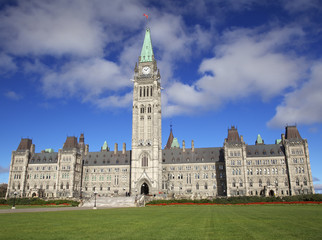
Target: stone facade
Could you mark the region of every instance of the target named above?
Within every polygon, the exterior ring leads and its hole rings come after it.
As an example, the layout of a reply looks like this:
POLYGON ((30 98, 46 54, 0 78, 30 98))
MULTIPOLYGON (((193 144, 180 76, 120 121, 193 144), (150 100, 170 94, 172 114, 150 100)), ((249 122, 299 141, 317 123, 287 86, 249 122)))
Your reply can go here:
POLYGON ((201 198, 223 196, 243 196, 258 195, 265 196, 274 195, 281 196, 314 193, 307 140, 301 137, 295 125, 286 127, 285 132, 275 144, 267 144, 258 136, 255 145, 249 145, 245 143, 235 127, 231 127, 222 147, 204 148, 194 148, 193 140, 190 149, 186 148, 183 140, 181 149, 171 130, 166 147, 162 150, 161 133, 161 78, 153 52, 150 32, 147 28, 139 61, 136 65, 134 70, 132 134, 132 149, 127 151, 124 143, 121 151, 115 143, 114 151, 110 151, 106 141, 100 152, 90 152, 82 133, 79 139, 68 136, 63 146, 58 152, 48 149, 35 154, 35 146, 30 139, 22 139, 16 151, 12 151, 7 197, 12 197, 15 191, 20 197, 69 198, 91 197, 95 191, 102 196, 126 196, 130 194, 150 194, 162 197, 171 195, 180 198, 201 198))

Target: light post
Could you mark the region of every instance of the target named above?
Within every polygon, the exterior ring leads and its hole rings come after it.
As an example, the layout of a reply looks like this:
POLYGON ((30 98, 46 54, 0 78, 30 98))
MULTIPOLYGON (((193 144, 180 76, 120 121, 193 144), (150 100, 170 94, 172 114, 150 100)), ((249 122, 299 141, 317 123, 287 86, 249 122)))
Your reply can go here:
POLYGON ((18 193, 15 191, 14 194, 14 200, 13 204, 12 209, 15 209, 15 203, 16 197, 18 193))
POLYGON ((94 206, 93 209, 97 209, 96 204, 96 198, 97 192, 95 190, 94 194, 94 198, 95 198, 94 202, 94 206))

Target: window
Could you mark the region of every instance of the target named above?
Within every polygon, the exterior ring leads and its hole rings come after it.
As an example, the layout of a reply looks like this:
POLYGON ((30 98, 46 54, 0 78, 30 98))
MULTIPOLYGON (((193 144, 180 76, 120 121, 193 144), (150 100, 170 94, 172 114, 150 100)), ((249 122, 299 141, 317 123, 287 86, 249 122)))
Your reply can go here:
POLYGON ((296 178, 296 186, 299 186, 299 180, 300 179, 296 178))
POLYGON ((148 167, 148 159, 147 155, 144 154, 142 157, 142 167, 148 167))
POLYGON ((259 179, 259 187, 262 187, 262 181, 263 180, 259 179))
POLYGON ((196 187, 196 189, 199 190, 199 184, 197 182, 196 187))
POLYGON ((303 182, 304 186, 307 186, 307 180, 305 176, 303 182))
POLYGON ((253 183, 251 178, 249 181, 249 187, 253 187, 253 183))
POLYGON ((286 177, 284 181, 284 186, 288 186, 288 181, 286 177))

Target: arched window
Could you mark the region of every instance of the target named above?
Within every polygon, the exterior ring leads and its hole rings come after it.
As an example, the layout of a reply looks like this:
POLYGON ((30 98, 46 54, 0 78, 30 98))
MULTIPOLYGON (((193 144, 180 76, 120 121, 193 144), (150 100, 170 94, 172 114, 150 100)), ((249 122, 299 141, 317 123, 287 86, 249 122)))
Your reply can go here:
POLYGON ((299 180, 300 179, 296 178, 296 186, 299 186, 299 180))
POLYGON ((151 105, 150 104, 148 107, 148 111, 146 112, 151 113, 152 111, 151 105))
POLYGON ((263 180, 259 179, 259 187, 262 187, 262 181, 263 180))
POLYGON ((243 183, 242 179, 239 179, 239 186, 242 187, 243 187, 243 183))
POLYGON ((274 183, 276 187, 277 185, 278 187, 278 179, 275 179, 274 183))
POLYGON ((307 186, 307 181, 306 177, 304 177, 303 182, 304 186, 307 186))
POLYGON ((236 183, 235 179, 233 179, 232 186, 232 187, 236 187, 236 183))
POLYGON ((154 95, 153 94, 153 87, 151 85, 150 90, 150 96, 154 95))
POLYGON ((197 182, 196 187, 196 189, 199 190, 199 184, 197 182))
POLYGON ((252 179, 249 179, 249 187, 253 187, 253 183, 252 179))
POLYGON ((144 113, 145 111, 144 110, 144 106, 142 104, 140 108, 140 113, 144 113))
POLYGON ((286 177, 284 180, 284 185, 287 186, 288 186, 288 181, 286 177))
POLYGON ((69 183, 66 184, 66 189, 69 189, 69 183))
POLYGON ((144 154, 142 157, 142 167, 148 167, 148 157, 144 154))

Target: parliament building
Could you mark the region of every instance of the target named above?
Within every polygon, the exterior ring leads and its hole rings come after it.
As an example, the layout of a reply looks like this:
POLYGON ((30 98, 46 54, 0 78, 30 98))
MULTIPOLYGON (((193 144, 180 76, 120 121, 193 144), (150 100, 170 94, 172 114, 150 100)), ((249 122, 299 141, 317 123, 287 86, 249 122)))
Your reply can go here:
POLYGON ((222 196, 283 196, 314 193, 307 139, 302 138, 296 126, 287 126, 280 139, 276 140, 275 144, 265 144, 259 134, 254 145, 246 144, 236 128, 232 126, 228 131, 227 137, 224 141, 223 146, 207 148, 195 148, 192 140, 190 149, 185 147, 185 141, 180 145, 171 128, 166 146, 162 149, 161 134, 161 77, 153 51, 150 31, 147 27, 141 53, 134 69, 133 93, 132 128, 132 143, 131 150, 126 150, 125 143, 120 150, 117 143, 111 151, 106 141, 99 152, 89 152, 89 145, 85 143, 84 133, 80 137, 68 136, 61 149, 56 152, 52 149, 47 149, 37 153, 31 139, 22 138, 16 151, 12 152, 8 185, 7 197, 12 197, 15 193, 22 197, 67 198, 84 198, 92 196, 94 192, 102 196, 122 196, 144 194, 153 195, 161 197, 173 196, 179 198, 204 198, 222 196))

